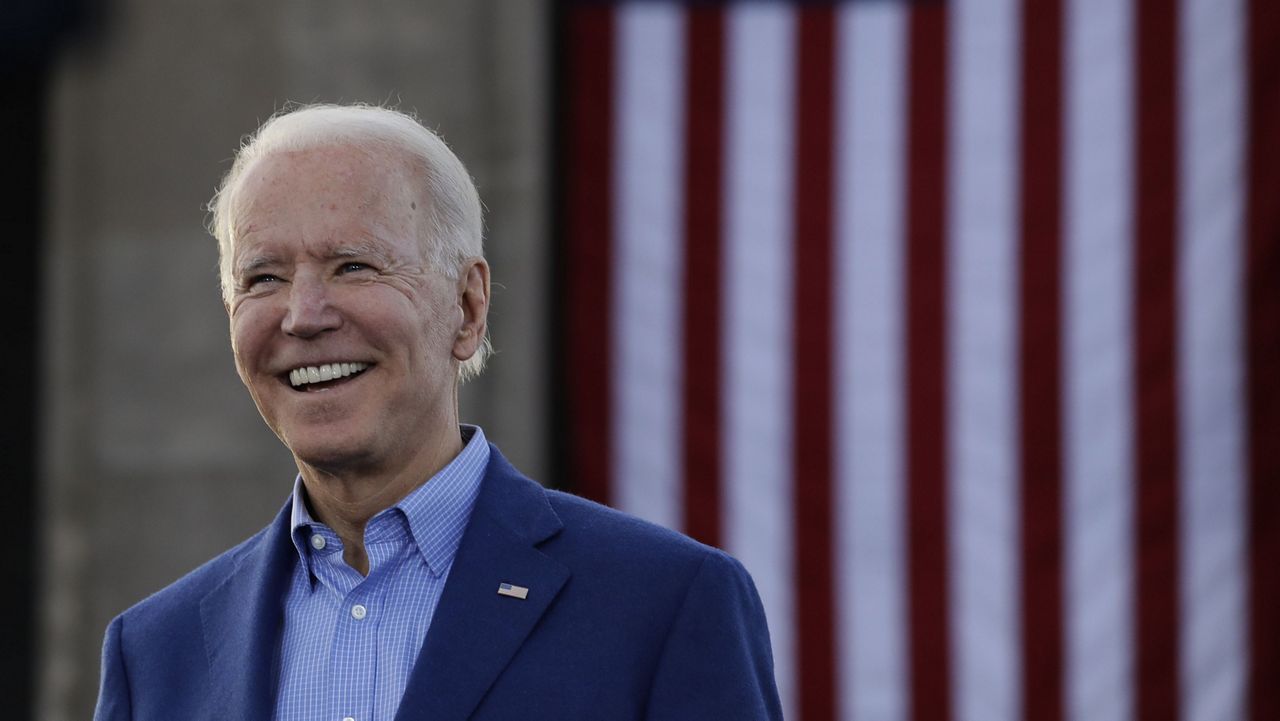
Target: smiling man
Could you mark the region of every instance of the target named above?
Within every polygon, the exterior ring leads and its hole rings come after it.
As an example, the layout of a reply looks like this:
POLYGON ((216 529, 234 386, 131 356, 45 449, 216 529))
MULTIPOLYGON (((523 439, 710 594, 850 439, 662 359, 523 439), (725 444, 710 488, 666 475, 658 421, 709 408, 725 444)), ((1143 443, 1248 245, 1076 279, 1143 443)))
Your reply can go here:
POLYGON ((197 719, 352 721, 500 719, 780 719, 770 648, 761 604, 746 570, 724 553, 574 496, 543 489, 510 466, 478 427, 459 424, 457 387, 483 368, 491 281, 482 250, 480 201, 464 167, 440 139, 404 113, 373 107, 310 106, 273 117, 242 147, 213 204, 223 295, 237 370, 268 426, 294 455, 299 472, 283 509, 266 529, 116 618, 106 631, 98 721, 197 719))

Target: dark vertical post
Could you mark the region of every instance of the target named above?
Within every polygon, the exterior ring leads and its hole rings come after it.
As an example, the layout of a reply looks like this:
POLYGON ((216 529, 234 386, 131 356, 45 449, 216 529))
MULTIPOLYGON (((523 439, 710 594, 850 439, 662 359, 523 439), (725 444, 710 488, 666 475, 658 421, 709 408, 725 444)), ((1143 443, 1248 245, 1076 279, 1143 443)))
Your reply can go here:
POLYGON ((45 74, 44 63, 26 60, 5 62, 0 72, 6 110, 0 114, 0 135, 6 146, 6 159, 0 163, 0 229, 9 274, 0 283, 0 303, 6 310, 2 343, 6 369, 0 376, 0 480, 3 484, 3 521, 0 525, 0 574, 9 589, 0 599, 0 677, 0 694, 14 718, 31 718, 33 712, 35 599, 39 586, 36 566, 38 533, 36 500, 39 367, 39 324, 41 288, 41 219, 43 207, 43 141, 45 74))
POLYGON ((6 275, 0 282, 0 306, 6 310, 0 344, 5 370, 0 376, 0 499, 0 575, 7 589, 0 597, 0 700, 4 699, 8 715, 17 719, 33 719, 37 656, 35 646, 37 600, 41 577, 37 562, 41 534, 38 522, 40 395, 42 376, 41 340, 44 190, 48 156, 45 137, 48 72, 61 39, 85 20, 87 0, 7 0, 0 8, 0 94, 5 98, 0 116, 0 140, 4 146, 4 160, 0 164, 0 240, 3 244, 6 275))

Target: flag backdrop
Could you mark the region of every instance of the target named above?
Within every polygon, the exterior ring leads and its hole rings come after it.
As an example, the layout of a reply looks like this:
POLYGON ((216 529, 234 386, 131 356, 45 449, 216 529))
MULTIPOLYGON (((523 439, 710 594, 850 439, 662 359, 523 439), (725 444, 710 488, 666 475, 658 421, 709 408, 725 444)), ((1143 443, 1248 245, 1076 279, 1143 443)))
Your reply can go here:
POLYGON ((949 3, 563 3, 560 8, 565 415, 570 475, 580 492, 727 549, 755 576, 770 622, 779 685, 788 719, 1280 720, 1280 500, 1280 4, 1272 0, 961 0, 949 3))

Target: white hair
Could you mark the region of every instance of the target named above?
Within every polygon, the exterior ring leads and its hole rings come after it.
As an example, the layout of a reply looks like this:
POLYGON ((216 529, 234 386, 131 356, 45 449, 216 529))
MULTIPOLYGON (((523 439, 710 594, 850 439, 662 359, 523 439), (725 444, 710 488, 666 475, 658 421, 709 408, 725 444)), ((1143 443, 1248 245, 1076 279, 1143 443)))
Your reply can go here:
MULTIPOLYGON (((257 160, 275 153, 299 151, 323 147, 348 147, 404 159, 420 172, 430 237, 421 239, 426 260, 435 269, 455 281, 464 262, 483 257, 482 212, 478 192, 464 165, 437 134, 422 125, 414 116, 387 108, 362 104, 346 106, 327 104, 291 106, 272 116, 252 135, 246 137, 208 207, 211 213, 210 231, 218 241, 221 291, 224 301, 230 302, 233 293, 232 264, 235 226, 232 213, 243 176, 257 160)), ((459 366, 460 379, 464 381, 479 375, 491 350, 487 334, 476 353, 459 366)))

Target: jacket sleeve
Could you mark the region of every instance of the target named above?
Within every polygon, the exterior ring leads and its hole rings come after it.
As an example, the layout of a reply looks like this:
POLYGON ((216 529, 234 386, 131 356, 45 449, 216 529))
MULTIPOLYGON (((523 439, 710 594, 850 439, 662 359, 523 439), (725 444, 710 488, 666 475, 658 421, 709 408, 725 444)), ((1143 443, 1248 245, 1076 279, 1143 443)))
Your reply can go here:
POLYGON ((781 721, 782 715, 774 677, 772 653, 762 604, 748 572, 734 559, 717 551, 709 553, 691 584, 667 636, 647 704, 646 718, 655 720, 718 719, 781 721))
POLYGON ((123 617, 116 617, 108 627, 105 638, 102 656, 100 689, 93 721, 129 721, 132 717, 130 690, 124 658, 122 637, 123 625, 123 617))

